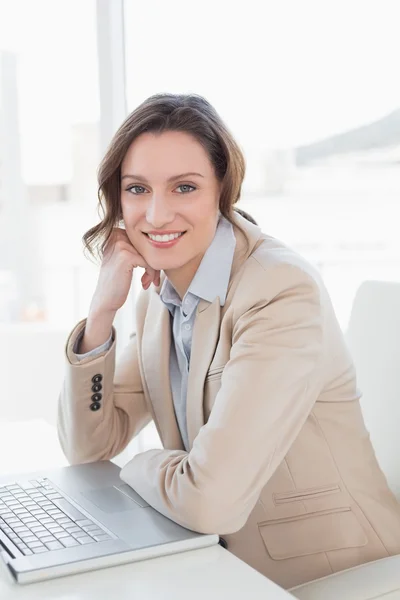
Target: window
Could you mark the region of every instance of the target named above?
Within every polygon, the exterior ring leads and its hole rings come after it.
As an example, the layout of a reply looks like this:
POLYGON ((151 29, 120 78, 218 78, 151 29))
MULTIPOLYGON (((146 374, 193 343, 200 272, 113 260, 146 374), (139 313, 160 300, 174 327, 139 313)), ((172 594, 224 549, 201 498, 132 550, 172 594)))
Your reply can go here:
POLYGON ((252 214, 266 232, 293 246, 321 269, 342 327, 346 328, 355 291, 364 279, 400 279, 400 240, 397 223, 400 182, 400 82, 396 76, 400 42, 397 31, 398 5, 397 1, 373 2, 266 1, 261 4, 255 0, 245 3, 204 1, 194 7, 183 0, 137 2, 126 0, 126 65, 128 106, 130 110, 151 94, 159 92, 198 93, 205 96, 216 108, 241 144, 247 160, 247 173, 240 206, 252 214))
POLYGON ((81 235, 97 221, 96 204, 97 191, 96 170, 100 157, 99 130, 100 108, 99 104, 95 1, 63 0, 37 0, 33 2, 16 0, 0 4, 0 239, 0 361, 3 391, 0 403, 0 419, 19 420, 43 417, 54 423, 58 396, 64 374, 64 346, 69 331, 78 320, 86 316, 97 277, 98 267, 83 257, 81 235))

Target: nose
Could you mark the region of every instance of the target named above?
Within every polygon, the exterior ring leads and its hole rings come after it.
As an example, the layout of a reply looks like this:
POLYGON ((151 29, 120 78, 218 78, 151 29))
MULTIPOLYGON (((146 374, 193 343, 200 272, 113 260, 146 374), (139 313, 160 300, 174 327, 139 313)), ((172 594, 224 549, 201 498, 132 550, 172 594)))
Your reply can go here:
POLYGON ((166 199, 161 195, 153 194, 151 198, 148 206, 146 212, 146 219, 148 223, 156 229, 161 228, 175 219, 175 215, 168 203, 166 199))

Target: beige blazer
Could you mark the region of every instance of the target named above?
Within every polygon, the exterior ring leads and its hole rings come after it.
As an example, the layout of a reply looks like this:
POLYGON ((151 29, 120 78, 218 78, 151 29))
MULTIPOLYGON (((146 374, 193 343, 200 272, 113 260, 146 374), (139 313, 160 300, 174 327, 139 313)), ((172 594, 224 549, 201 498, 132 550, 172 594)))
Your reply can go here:
POLYGON ((235 217, 246 234, 235 228, 237 243, 226 303, 221 309, 218 297, 213 303, 199 302, 194 328, 187 399, 187 418, 191 452, 184 451, 174 413, 169 376, 169 355, 171 339, 169 313, 159 298, 159 287, 141 293, 137 307, 137 330, 115 368, 115 343, 107 353, 78 363, 71 348, 85 323, 79 323, 68 339, 66 376, 59 403, 59 437, 65 453, 71 463, 111 459, 153 418, 165 448, 137 454, 121 471, 121 478, 135 489, 152 506, 181 525, 200 532, 218 533, 227 541, 227 549, 282 586, 290 587, 355 565, 400 552, 400 509, 377 463, 361 414, 354 368, 321 276, 302 257, 239 216, 235 217), (93 376, 102 375, 101 408, 95 412, 90 410, 93 376))

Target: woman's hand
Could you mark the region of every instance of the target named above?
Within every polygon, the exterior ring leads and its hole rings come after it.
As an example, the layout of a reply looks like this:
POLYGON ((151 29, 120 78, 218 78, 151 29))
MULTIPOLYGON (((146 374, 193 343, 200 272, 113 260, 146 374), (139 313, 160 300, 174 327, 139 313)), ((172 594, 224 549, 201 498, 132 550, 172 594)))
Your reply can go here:
POLYGON ((145 272, 141 279, 143 288, 148 289, 153 282, 156 286, 160 284, 160 272, 151 268, 133 246, 124 230, 120 228, 115 228, 105 248, 96 289, 91 304, 83 338, 78 352, 85 353, 104 344, 109 338, 116 312, 125 304, 130 288, 134 269, 139 266, 144 268, 145 272))
POLYGON ((118 228, 114 228, 113 232, 107 243, 104 253, 97 285, 93 298, 92 305, 97 312, 115 312, 122 307, 126 300, 130 289, 134 269, 139 266, 145 269, 145 272, 141 279, 143 288, 148 289, 152 283, 159 286, 160 278, 160 272, 151 268, 137 251, 131 243, 124 229, 118 228))

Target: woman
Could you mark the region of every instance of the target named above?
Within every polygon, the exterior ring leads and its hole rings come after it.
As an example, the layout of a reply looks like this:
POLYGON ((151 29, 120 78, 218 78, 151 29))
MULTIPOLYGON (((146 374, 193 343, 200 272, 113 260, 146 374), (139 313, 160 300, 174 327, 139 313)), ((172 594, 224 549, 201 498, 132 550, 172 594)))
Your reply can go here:
POLYGON ((104 216, 101 222, 83 236, 88 250, 99 247, 103 258, 99 278, 87 318, 72 331, 67 344, 67 374, 59 405, 59 436, 65 453, 71 463, 111 459, 153 418, 164 446, 135 456, 121 471, 121 478, 161 513, 189 529, 222 535, 229 550, 280 585, 289 587, 368 561, 400 552, 400 511, 375 458, 361 414, 354 368, 321 277, 304 259, 281 242, 261 232, 257 226, 233 208, 239 197, 245 171, 243 154, 213 108, 203 98, 193 95, 159 95, 149 98, 128 117, 114 137, 98 174, 104 216), (135 267, 145 267, 137 310, 137 330, 115 368, 115 331, 111 327, 117 310, 125 303, 135 267))

